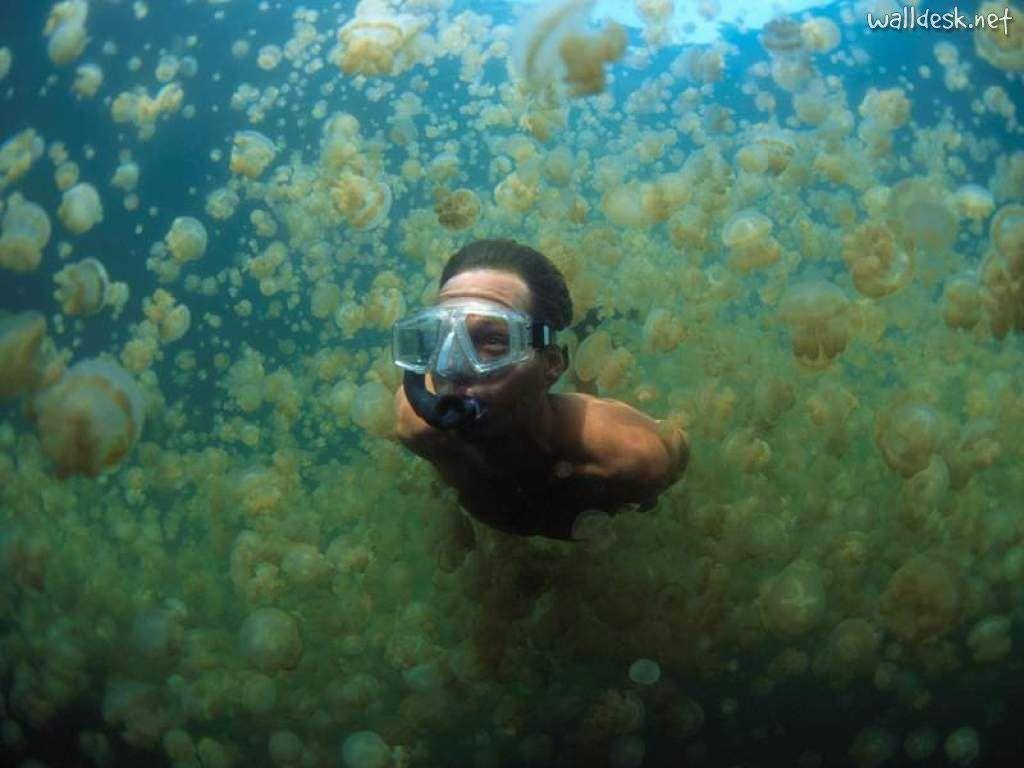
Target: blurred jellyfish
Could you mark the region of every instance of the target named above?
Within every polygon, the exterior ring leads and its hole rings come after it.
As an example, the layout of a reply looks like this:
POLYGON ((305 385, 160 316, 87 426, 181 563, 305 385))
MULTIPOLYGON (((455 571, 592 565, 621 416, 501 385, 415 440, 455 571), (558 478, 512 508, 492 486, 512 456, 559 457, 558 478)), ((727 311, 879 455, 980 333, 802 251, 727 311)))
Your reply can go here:
POLYGON ((82 234, 88 231, 96 224, 103 220, 103 211, 98 192, 90 183, 79 183, 64 192, 61 205, 58 209, 58 216, 66 228, 76 234, 82 234))
POLYGON ((298 626, 294 618, 280 608, 268 607, 258 609, 247 616, 240 629, 240 647, 243 656, 262 672, 271 673, 281 670, 293 669, 297 666, 302 655, 302 643, 298 626))
POLYGON ((927 403, 908 401, 880 411, 875 420, 875 441, 887 465, 906 479, 927 468, 933 454, 945 447, 948 439, 948 429, 943 417, 927 403))
POLYGON ((972 330, 980 322, 983 314, 983 296, 980 284, 974 275, 959 275, 950 278, 945 282, 942 303, 943 318, 947 326, 954 329, 972 330))
POLYGON ((725 224, 722 231, 722 241, 728 251, 731 265, 742 272, 748 272, 754 269, 769 266, 778 260, 780 252, 779 244, 771 235, 773 224, 770 218, 759 212, 747 209, 733 214, 725 224))
POLYGON ((0 370, 3 374, 0 378, 0 401, 12 399, 43 386, 59 374, 59 361, 46 335, 46 319, 41 313, 29 311, 7 316, 0 316, 0 370))
POLYGON ((461 188, 452 192, 440 187, 435 190, 435 202, 434 209, 440 224, 448 229, 459 230, 472 226, 478 218, 480 213, 480 202, 472 190, 461 188))
POLYGON ((0 81, 6 78, 10 71, 12 64, 13 57, 9 47, 4 46, 0 48, 0 81))
POLYGON ((368 230, 378 227, 386 221, 392 200, 391 190, 385 182, 374 181, 350 172, 344 172, 331 189, 331 196, 336 210, 343 215, 353 229, 360 230, 368 230))
POLYGON ((76 77, 72 87, 73 93, 80 98, 85 99, 89 99, 94 98, 99 88, 103 82, 103 70, 97 65, 92 63, 88 63, 79 66, 76 71, 76 77))
POLYGON ((54 282, 58 285, 53 297, 59 302, 64 313, 71 316, 86 316, 98 313, 106 304, 110 282, 104 264, 93 258, 88 258, 79 262, 66 266, 54 275, 54 282))
POLYGON ((247 130, 237 132, 234 136, 230 159, 230 172, 253 179, 258 178, 274 160, 277 151, 273 142, 266 136, 256 131, 247 130))
POLYGON ((15 181, 26 173, 37 159, 42 156, 45 149, 45 142, 32 128, 26 128, 5 141, 0 146, 0 189, 15 181))
POLYGON ((33 404, 43 451, 55 464, 58 477, 80 474, 96 476, 119 463, 130 451, 142 433, 144 418, 144 402, 142 392, 129 374, 117 364, 107 361, 92 359, 79 362, 70 368, 60 380, 40 393, 33 404))
POLYGON ((984 2, 977 9, 977 15, 993 14, 1000 19, 1005 12, 1011 19, 1004 30, 1002 23, 992 25, 980 24, 975 27, 974 40, 975 50, 978 56, 996 68, 1009 71, 1024 70, 1024 32, 1019 25, 1024 13, 1020 8, 1005 3, 993 2, 984 2))
POLYGON ((851 273, 854 285, 860 293, 871 298, 880 298, 895 292, 905 286, 914 274, 914 263, 909 249, 899 243, 891 230, 884 223, 866 222, 844 236, 842 255, 851 273))
POLYGON ((976 184, 964 184, 956 190, 954 197, 958 214, 973 222, 985 221, 995 208, 995 201, 993 195, 988 189, 976 184))
POLYGON ((392 764, 392 753, 386 742, 376 733, 372 731, 358 731, 347 736, 342 745, 341 753, 343 765, 347 768, 389 768, 392 764))
POLYGON ((955 212, 948 207, 945 188, 933 181, 923 178, 907 178, 895 185, 889 195, 888 225, 906 248, 913 248, 932 253, 943 253, 953 245, 957 232, 957 222, 955 212))
POLYGON ((345 74, 357 74, 371 76, 387 76, 399 74, 412 66, 416 59, 416 41, 419 34, 426 25, 426 20, 407 14, 391 14, 377 13, 372 10, 362 13, 357 8, 357 14, 338 30, 338 44, 329 57, 345 74))
POLYGON ((947 737, 944 744, 945 751, 950 763, 960 768, 964 768, 975 764, 980 754, 980 739, 977 731, 969 726, 963 726, 951 732, 947 737))
POLYGON ((138 164, 127 159, 119 165, 116 170, 110 181, 111 185, 116 187, 126 192, 130 192, 135 189, 138 183, 140 173, 138 164))
POLYGON ((991 615, 983 618, 974 625, 967 637, 967 646, 971 649, 974 661, 978 663, 990 663, 1002 660, 1008 656, 1012 648, 1012 627, 1010 619, 1005 616, 991 615))
POLYGON ((208 240, 207 232, 202 222, 192 217, 179 217, 174 219, 171 227, 165 237, 165 242, 176 263, 181 264, 202 258, 206 251, 208 240))
POLYGON ((947 631, 959 622, 963 609, 962 591, 957 574, 951 565, 941 560, 923 555, 913 555, 891 576, 879 602, 880 613, 887 628, 898 640, 908 643, 918 643, 947 631))
POLYGON ((826 367, 845 349, 849 335, 849 320, 850 303, 843 291, 833 284, 821 280, 794 285, 785 295, 780 306, 779 315, 790 329, 793 352, 799 363, 810 369, 818 370, 826 367))
POLYGON ((378 381, 370 381, 359 387, 352 404, 350 418, 358 426, 372 435, 379 437, 389 435, 393 428, 394 412, 394 393, 378 381))
POLYGON ((87 0, 63 0, 52 7, 42 32, 48 37, 47 52, 52 62, 58 65, 65 65, 78 58, 84 50, 87 40, 85 25, 89 9, 87 0))
POLYGON ((761 612, 762 620, 767 628, 780 635, 791 635, 802 634, 816 627, 824 615, 826 600, 823 577, 820 569, 814 564, 805 560, 796 560, 770 581, 761 600, 761 612))
POLYGON ((37 204, 26 201, 16 194, 9 199, 7 209, 3 217, 0 235, 0 266, 19 272, 33 271, 39 264, 42 257, 42 250, 48 242, 51 234, 51 224, 45 210, 37 204))

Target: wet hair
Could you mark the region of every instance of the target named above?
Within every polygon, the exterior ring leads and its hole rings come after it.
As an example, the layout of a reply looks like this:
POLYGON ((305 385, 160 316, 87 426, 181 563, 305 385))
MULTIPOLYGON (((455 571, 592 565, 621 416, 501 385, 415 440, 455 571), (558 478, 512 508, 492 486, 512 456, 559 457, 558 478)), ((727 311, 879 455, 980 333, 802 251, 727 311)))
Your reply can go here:
POLYGON ((531 298, 531 315, 534 320, 547 324, 554 330, 561 330, 571 323, 573 309, 570 294, 563 274, 549 259, 538 251, 509 239, 482 239, 468 243, 450 257, 441 274, 439 284, 442 288, 448 280, 460 273, 474 269, 491 269, 509 272, 519 276, 527 285, 531 298))

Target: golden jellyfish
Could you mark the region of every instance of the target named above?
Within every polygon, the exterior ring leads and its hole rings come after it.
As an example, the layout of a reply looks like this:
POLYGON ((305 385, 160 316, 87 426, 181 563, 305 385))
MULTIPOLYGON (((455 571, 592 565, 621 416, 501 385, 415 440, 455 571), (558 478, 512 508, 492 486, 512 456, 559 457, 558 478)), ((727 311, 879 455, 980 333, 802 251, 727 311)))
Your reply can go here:
POLYGON ((901 642, 918 643, 941 634, 958 624, 962 615, 963 605, 962 587, 954 565, 943 560, 923 555, 915 555, 908 560, 891 576, 879 603, 880 613, 887 629, 901 642))
POLYGON ((1000 20, 993 24, 977 24, 974 31, 974 44, 977 55, 996 68, 1009 71, 1024 70, 1024 29, 1020 26, 1024 13, 1022 9, 1005 3, 985 2, 977 10, 978 15, 992 15, 1000 20), (1002 21, 1005 13, 1008 21, 1002 21))
POLYGON ((833 628, 820 655, 815 662, 815 672, 837 686, 844 686, 854 679, 870 677, 877 664, 881 633, 869 622, 861 618, 847 618, 833 628))
POLYGON ((110 181, 111 185, 125 192, 132 192, 137 186, 140 174, 140 170, 138 164, 129 160, 125 160, 116 169, 110 181))
POLYGON ((45 149, 45 142, 33 129, 29 128, 21 131, 5 141, 0 147, 0 189, 14 182, 26 173, 37 159, 42 156, 45 149))
POLYGON ((0 379, 0 401, 12 399, 51 383, 60 376, 60 361, 46 333, 46 321, 42 313, 28 311, 8 316, 0 316, 0 370, 4 371, 0 379))
POLYGON ((992 220, 990 227, 990 241, 998 253, 1005 259, 1012 274, 1019 279, 1024 279, 1024 205, 1016 204, 1008 204, 1001 207, 996 213, 992 220))
POLYGON ((942 300, 942 308, 943 318, 948 328, 970 330, 977 326, 982 317, 984 308, 984 297, 980 285, 975 277, 967 275, 961 275, 950 278, 945 282, 942 300))
POLYGON ((256 610, 247 616, 240 629, 240 640, 239 644, 242 655, 261 671, 267 673, 293 669, 297 666, 301 658, 303 649, 298 623, 291 615, 276 607, 264 607, 256 610))
POLYGON ((622 26, 611 21, 599 35, 569 34, 562 38, 558 46, 558 52, 565 69, 564 80, 569 87, 570 95, 577 96, 600 94, 605 88, 605 65, 619 60, 625 52, 628 42, 626 31, 622 26))
POLYGON ((880 298, 895 292, 907 285, 913 275, 914 262, 910 250, 898 242, 887 224, 868 221, 844 236, 842 256, 849 269, 855 286, 860 293, 871 298, 880 298))
POLYGON ((768 582, 761 596, 760 604, 762 621, 769 630, 780 635, 797 635, 806 633, 816 627, 824 616, 826 604, 826 596, 823 576, 819 567, 810 561, 796 560, 768 582))
POLYGON ((4 46, 0 48, 0 81, 6 78, 10 71, 12 65, 13 57, 9 47, 4 46))
POLYGON ((511 214, 525 214, 533 208, 539 192, 538 185, 526 182, 517 172, 513 171, 495 187, 493 194, 496 203, 504 210, 511 214))
POLYGON ((48 38, 47 53, 52 62, 58 65, 65 65, 73 61, 81 55, 87 42, 86 23, 89 9, 88 2, 84 0, 63 0, 52 7, 44 27, 44 33, 48 38))
POLYGON ((344 73, 371 76, 388 76, 400 74, 411 67, 416 61, 417 38, 426 25, 426 20, 407 14, 386 14, 370 13, 362 14, 358 14, 340 28, 337 34, 338 45, 331 55, 331 59, 344 73))
POLYGON ((27 272, 36 269, 42 259, 42 251, 50 239, 51 231, 50 221, 44 209, 38 205, 25 200, 17 194, 8 199, 8 207, 4 214, 0 234, 0 266, 18 272, 27 272))
POLYGON ((953 246, 957 232, 957 221, 955 213, 948 205, 946 193, 942 185, 925 178, 907 178, 895 185, 890 192, 888 206, 888 223, 891 230, 897 235, 904 247, 932 253, 943 253, 953 246))
POLYGON ((839 27, 832 20, 825 17, 812 17, 803 22, 800 26, 801 37, 804 49, 817 54, 822 54, 831 52, 839 45, 841 38, 839 27))
POLYGON ((277 151, 273 141, 266 136, 256 131, 244 130, 234 134, 229 167, 231 172, 252 179, 258 178, 274 160, 277 151))
POLYGON ((176 217, 165 237, 164 241, 174 260, 179 265, 202 258, 206 251, 208 240, 207 232, 204 225, 199 220, 192 217, 176 217))
POLYGON ((897 129, 906 124, 910 118, 911 112, 911 102, 902 88, 878 89, 871 87, 866 93, 858 107, 859 114, 875 128, 887 133, 897 129))
POLYGON ((79 168, 77 164, 72 161, 67 161, 60 164, 55 171, 55 182, 58 189, 62 191, 66 191, 72 187, 78 182, 79 174, 79 168))
POLYGON ((58 478, 81 474, 94 477, 117 464, 129 453, 141 434, 144 420, 144 400, 140 388, 129 374, 116 363, 91 358, 75 364, 54 384, 41 392, 34 401, 34 410, 43 453, 54 462, 58 478))
POLYGON ((991 331, 995 338, 1003 339, 1009 331, 1024 332, 1024 284, 1019 274, 1014 274, 1006 258, 993 249, 988 254, 982 266, 980 280, 985 292, 985 304, 989 315, 991 331))
POLYGON ((759 136, 739 150, 736 155, 736 162, 740 169, 753 173, 761 173, 773 176, 780 174, 788 167, 796 151, 795 142, 786 134, 779 134, 759 136))
POLYGON ((954 196, 957 212, 961 216, 973 222, 981 222, 988 218, 995 208, 995 201, 991 192, 987 189, 976 184, 965 184, 957 189, 954 196))
POLYGON ((769 266, 778 260, 780 252, 779 243, 770 235, 774 225, 767 216, 757 211, 747 209, 740 211, 732 215, 723 227, 722 234, 722 241, 729 253, 730 265, 744 272, 769 266))
POLYGON ((360 147, 360 124, 353 115, 342 112, 336 112, 325 121, 322 131, 320 159, 321 165, 330 172, 339 172, 343 170, 362 171, 365 164, 360 147))
POLYGON ((602 367, 612 351, 612 340, 607 331, 597 330, 587 336, 580 342, 572 361, 573 369, 578 379, 583 382, 589 382, 595 380, 601 371, 602 367))
POLYGON ((760 36, 761 43, 765 49, 772 53, 785 53, 802 50, 805 43, 801 24, 794 19, 786 17, 780 17, 768 21, 762 29, 760 36))
POLYGON ((648 312, 641 334, 644 351, 650 354, 660 354, 674 351, 685 338, 685 329, 680 321, 667 309, 660 307, 654 307, 648 312))
POLYGON ((832 283, 823 281, 813 281, 795 285, 788 290, 781 303, 779 312, 782 319, 789 327, 793 352, 800 364, 809 369, 818 370, 825 368, 845 349, 849 336, 850 302, 842 290, 832 283))
POLYGON ((373 436, 382 437, 389 435, 393 431, 394 423, 394 393, 378 381, 369 381, 360 386, 356 393, 351 407, 350 418, 355 424, 373 436))
POLYGON ((909 478, 928 467, 932 455, 940 452, 946 445, 950 433, 941 414, 925 402, 905 401, 880 411, 876 417, 874 429, 875 442, 887 465, 904 478, 909 478))
POLYGON ((83 234, 103 220, 103 210, 99 195, 96 189, 90 184, 82 182, 64 192, 61 205, 58 209, 58 216, 65 227, 75 234, 83 234))
POLYGON ((96 314, 105 306, 110 285, 108 274, 103 264, 95 258, 88 258, 79 262, 67 265, 53 276, 57 287, 53 296, 59 303, 64 314, 72 316, 84 316, 96 314))
POLYGON ((392 195, 389 186, 385 182, 372 180, 351 172, 344 172, 331 188, 331 198, 335 208, 347 221, 352 228, 358 230, 369 230, 379 226, 386 221, 392 202, 392 195))
POLYGON ((94 98, 103 82, 103 70, 97 65, 93 63, 88 63, 79 66, 76 71, 76 76, 72 88, 73 93, 78 97, 84 99, 90 99, 94 98))
POLYGON ((434 193, 435 201, 434 208, 439 223, 448 229, 459 230, 467 228, 473 225, 479 217, 480 211, 480 202, 471 189, 462 188, 452 191, 442 188, 437 188, 434 193))
POLYGON ((622 389, 628 382, 636 361, 632 353, 626 347, 617 347, 609 354, 602 365, 596 380, 599 390, 602 394, 622 389))

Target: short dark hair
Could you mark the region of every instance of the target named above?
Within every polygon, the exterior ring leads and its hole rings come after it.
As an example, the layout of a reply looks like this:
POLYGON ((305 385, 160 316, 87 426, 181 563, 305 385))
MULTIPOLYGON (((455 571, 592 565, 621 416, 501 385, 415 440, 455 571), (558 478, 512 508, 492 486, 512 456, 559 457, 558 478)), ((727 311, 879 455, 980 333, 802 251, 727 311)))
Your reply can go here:
POLYGON ((538 251, 509 239, 480 239, 466 244, 449 258, 440 276, 439 285, 443 287, 445 283, 457 274, 474 269, 492 269, 510 272, 518 276, 526 283, 531 295, 531 315, 534 320, 548 325, 554 330, 560 330, 568 326, 572 319, 572 300, 563 274, 548 258, 538 251))

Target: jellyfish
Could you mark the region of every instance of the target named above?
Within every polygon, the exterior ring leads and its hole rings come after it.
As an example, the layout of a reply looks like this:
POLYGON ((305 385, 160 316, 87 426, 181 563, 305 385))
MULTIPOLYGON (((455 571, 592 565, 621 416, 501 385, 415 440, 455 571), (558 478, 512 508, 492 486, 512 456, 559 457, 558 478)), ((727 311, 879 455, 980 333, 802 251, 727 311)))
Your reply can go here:
POLYGON ((1006 262, 1012 274, 1019 279, 1024 279, 1024 205, 1016 204, 1008 204, 1001 207, 996 213, 990 225, 990 241, 995 249, 1006 262))
POLYGON ((782 635, 796 635, 808 632, 820 622, 825 612, 826 598, 823 576, 817 565, 805 560, 797 560, 790 564, 769 583, 761 599, 761 615, 764 625, 773 632, 782 635))
POLYGON ((1024 11, 1012 5, 994 2, 983 2, 976 12, 978 16, 992 14, 1000 19, 1005 12, 1011 20, 1005 28, 1000 24, 978 24, 974 30, 974 44, 977 55, 996 68, 1008 71, 1024 70, 1024 31, 1020 27, 1020 20, 1024 15, 1024 11))
POLYGON ((987 255, 981 269, 980 280, 985 292, 985 303, 988 311, 992 335, 998 339, 1003 339, 1009 331, 1024 332, 1024 288, 1020 273, 1015 274, 1006 258, 993 248, 987 255))
POLYGON ((905 478, 909 478, 928 467, 931 457, 946 446, 949 430, 942 416, 928 404, 910 400, 880 411, 876 417, 874 430, 875 442, 888 466, 905 478))
POLYGON ((850 303, 845 294, 834 284, 823 281, 813 281, 793 286, 784 297, 780 306, 780 316, 790 329, 793 352, 800 364, 809 369, 818 370, 825 368, 845 349, 849 337, 850 303))
POLYGON ((350 417, 353 422, 373 436, 382 437, 391 433, 394 425, 394 393, 378 381, 370 381, 359 387, 352 403, 350 417))
POLYGON ((970 330, 977 326, 982 317, 984 306, 984 300, 982 291, 977 279, 971 275, 957 275, 945 281, 942 303, 943 318, 948 328, 970 330))
POLYGON ((164 240, 169 251, 178 265, 202 258, 205 253, 208 242, 207 232, 202 222, 192 217, 176 217, 164 240))
POLYGON ((786 17, 779 17, 769 21, 763 26, 760 36, 761 45, 771 53, 784 53, 801 50, 804 46, 805 42, 801 24, 794 19, 786 17))
POLYGON ((871 298, 880 298, 895 292, 905 286, 912 279, 914 266, 911 250, 899 243, 890 228, 886 224, 868 221, 844 236, 842 255, 851 273, 854 285, 860 293, 871 298))
POLYGON ((76 77, 71 89, 77 97, 84 99, 89 99, 94 98, 99 88, 103 82, 103 70, 97 65, 92 63, 88 63, 79 66, 76 71, 76 77))
POLYGON ((496 203, 507 212, 513 214, 523 214, 529 212, 535 203, 539 192, 538 186, 527 182, 517 172, 513 171, 495 187, 493 194, 496 203))
POLYGON ((565 69, 563 80, 568 85, 570 94, 574 96, 592 95, 601 93, 605 86, 605 65, 619 60, 623 55, 627 46, 628 40, 625 30, 621 25, 611 22, 597 36, 574 33, 566 34, 558 44, 558 52, 565 69))
POLYGON ((138 183, 140 172, 138 164, 129 160, 124 160, 117 168, 109 183, 125 192, 130 192, 134 190, 138 183))
POLYGON ((416 59, 416 40, 426 25, 425 20, 408 14, 358 14, 340 28, 337 35, 338 45, 331 55, 331 60, 346 74, 356 74, 370 76, 390 76, 400 74, 412 66, 416 59))
POLYGON ((464 188, 457 189, 453 192, 440 187, 435 190, 435 202, 434 209, 440 224, 448 229, 459 230, 467 228, 473 225, 479 217, 480 211, 480 202, 472 190, 464 188))
POLYGON ((277 151, 272 140, 257 131, 247 130, 238 132, 234 135, 229 166, 231 172, 252 179, 258 178, 274 160, 277 151))
POLYGON ((779 243, 770 235, 774 224, 767 216, 757 211, 746 209, 733 214, 725 224, 722 231, 722 241, 729 252, 730 264, 742 272, 748 272, 754 269, 769 266, 778 260, 780 252, 779 243))
POLYGON ((14 182, 26 173, 37 159, 42 156, 45 149, 45 144, 41 137, 31 128, 26 128, 0 144, 0 189, 14 182))
POLYGON ((93 258, 88 258, 81 261, 68 265, 54 275, 54 281, 57 286, 54 296, 64 313, 71 316, 84 316, 96 314, 105 306, 110 283, 106 269, 101 262, 93 258))
POLYGON ((954 197, 958 214, 974 222, 985 221, 995 208, 995 201, 991 192, 987 189, 976 184, 964 184, 956 190, 954 197))
POLYGON ((336 112, 325 121, 322 132, 320 156, 320 164, 328 171, 335 173, 347 170, 358 172, 364 170, 365 161, 361 154, 360 143, 360 124, 353 115, 342 112, 336 112))
POLYGON ((377 227, 385 222, 392 202, 391 190, 385 182, 372 180, 351 172, 345 172, 331 188, 331 197, 335 208, 348 222, 354 230, 369 230, 377 227))
POLYGON ((925 178, 907 178, 895 185, 890 191, 887 223, 904 247, 937 254, 945 252, 953 245, 957 232, 957 220, 955 214, 947 205, 946 192, 942 185, 925 178))
POLYGON ((891 576, 879 602, 880 613, 889 631, 901 642, 918 643, 941 634, 955 626, 961 619, 963 608, 962 589, 958 575, 953 566, 945 561, 922 554, 912 556, 891 576))
POLYGON ((85 25, 89 9, 87 0, 63 0, 52 7, 44 27, 44 35, 48 36, 47 53, 52 62, 58 65, 66 65, 78 58, 84 50, 87 40, 85 25))
POLYGON ((66 228, 76 234, 83 234, 103 220, 103 209, 97 190, 90 184, 82 182, 64 192, 61 205, 58 209, 58 216, 66 228))
POLYGON ((736 155, 736 163, 743 170, 753 173, 762 173, 768 175, 775 176, 783 172, 789 165, 796 152, 796 145, 787 134, 779 133, 769 135, 759 136, 739 150, 736 155))
POLYGON ((574 371, 578 379, 583 382, 589 382, 596 379, 612 350, 612 340, 607 331, 597 330, 581 341, 572 362, 574 371))
POLYGON ((9 73, 12 65, 13 57, 9 47, 4 46, 0 48, 0 81, 4 80, 9 73))
POLYGON ((38 393, 33 406, 43 452, 54 462, 57 476, 63 478, 73 474, 80 474, 94 477, 115 466, 129 453, 141 434, 144 420, 144 400, 140 388, 128 373, 116 363, 95 359, 88 359, 75 364, 54 384, 38 393))
POLYGON ((0 266, 19 272, 27 272, 36 269, 42 259, 42 250, 48 242, 51 234, 51 226, 49 218, 41 206, 25 200, 17 194, 8 199, 8 207, 4 214, 0 234, 0 266))
POLYGON ((822 54, 831 52, 839 45, 841 38, 839 27, 832 20, 825 17, 812 17, 803 22, 800 26, 801 37, 804 49, 817 54, 822 54))
POLYGON ((299 628, 294 618, 281 609, 273 607, 259 608, 247 616, 240 629, 240 647, 242 655, 246 658, 261 672, 272 673, 282 670, 295 669, 301 658, 303 650, 299 628))
POLYGON ((8 316, 0 316, 0 371, 4 372, 0 380, 0 401, 13 399, 38 388, 59 376, 59 360, 46 334, 46 319, 40 312, 28 311, 8 316))

